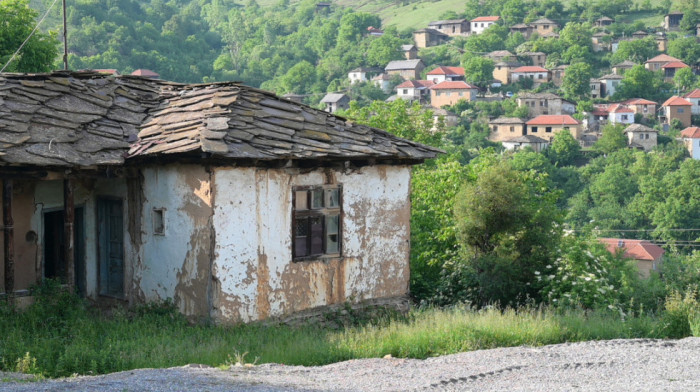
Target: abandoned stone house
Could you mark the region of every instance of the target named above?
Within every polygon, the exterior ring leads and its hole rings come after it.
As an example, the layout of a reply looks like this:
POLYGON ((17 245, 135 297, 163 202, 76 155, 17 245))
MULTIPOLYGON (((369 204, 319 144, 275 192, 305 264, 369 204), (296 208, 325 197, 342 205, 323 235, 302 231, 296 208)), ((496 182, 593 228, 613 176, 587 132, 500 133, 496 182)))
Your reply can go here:
POLYGON ((0 74, 0 172, 3 194, 2 291, 22 301, 31 285, 45 278, 57 278, 97 303, 140 303, 171 298, 185 315, 225 323, 245 322, 286 315, 331 304, 372 300, 384 303, 399 302, 408 294, 411 166, 436 156, 440 151, 433 149, 237 83, 187 85, 138 77, 67 71, 48 74, 0 74))

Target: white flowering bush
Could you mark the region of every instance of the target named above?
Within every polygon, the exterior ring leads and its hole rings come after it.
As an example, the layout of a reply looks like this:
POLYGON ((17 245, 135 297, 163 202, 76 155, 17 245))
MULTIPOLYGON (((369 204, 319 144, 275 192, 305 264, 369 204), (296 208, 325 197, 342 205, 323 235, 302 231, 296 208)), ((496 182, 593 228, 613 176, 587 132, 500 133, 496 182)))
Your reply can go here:
POLYGON ((601 243, 594 239, 581 239, 570 236, 564 238, 559 249, 559 256, 553 263, 546 265, 542 271, 536 271, 537 279, 543 283, 543 297, 547 298, 552 305, 564 307, 605 308, 622 312, 623 306, 630 297, 636 277, 636 273, 620 256, 609 253, 601 243))

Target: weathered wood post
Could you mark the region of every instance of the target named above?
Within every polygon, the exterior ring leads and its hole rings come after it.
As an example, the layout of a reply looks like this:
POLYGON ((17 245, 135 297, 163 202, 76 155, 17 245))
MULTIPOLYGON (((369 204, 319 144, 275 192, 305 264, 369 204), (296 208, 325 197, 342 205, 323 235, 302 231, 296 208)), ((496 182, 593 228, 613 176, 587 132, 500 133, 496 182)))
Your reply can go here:
POLYGON ((3 231, 4 235, 4 277, 5 293, 9 298, 14 292, 14 279, 15 275, 14 266, 14 236, 12 212, 13 182, 11 179, 3 179, 2 183, 3 187, 2 194, 2 199, 3 223, 4 227, 3 231))
POLYGON ((74 204, 73 185, 71 180, 66 178, 63 182, 64 214, 64 241, 66 272, 66 282, 72 290, 75 286, 75 265, 74 232, 74 227, 75 211, 74 204))

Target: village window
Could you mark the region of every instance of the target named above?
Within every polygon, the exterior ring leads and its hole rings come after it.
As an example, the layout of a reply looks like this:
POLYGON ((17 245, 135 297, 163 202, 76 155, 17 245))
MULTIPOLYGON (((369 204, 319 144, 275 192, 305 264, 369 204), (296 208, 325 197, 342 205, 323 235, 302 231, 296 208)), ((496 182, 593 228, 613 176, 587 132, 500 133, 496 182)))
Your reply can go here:
POLYGON ((543 77, 543 75, 541 74, 536 75, 538 76, 538 79, 542 79, 543 77))
POLYGON ((552 131, 552 127, 546 127, 545 132, 547 133, 551 133, 552 131))
POLYGON ((628 116, 626 115, 622 115, 621 117, 623 121, 628 120, 628 116))
POLYGON ((510 130, 511 133, 514 132, 514 127, 512 126, 511 125, 510 130))
POLYGON ((531 132, 533 133, 537 133, 538 131, 538 127, 534 126, 532 127, 531 128, 531 132))
POLYGON ((165 212, 165 208, 154 208, 152 212, 153 228, 153 235, 165 235, 165 218, 164 216, 165 212))
POLYGON ((461 91, 459 93, 460 98, 462 96, 463 96, 464 93, 461 91))
POLYGON ((441 92, 439 91, 437 91, 436 94, 436 96, 441 96, 441 92))
POLYGON ((293 260, 298 261, 310 258, 326 256, 340 256, 341 250, 341 206, 342 188, 338 185, 330 186, 301 186, 293 188, 293 221, 292 225, 293 245, 293 260))
POLYGON ((678 108, 677 111, 679 114, 682 113, 684 113, 684 108, 678 108))
POLYGON ((408 95, 408 89, 403 89, 403 95, 408 95))

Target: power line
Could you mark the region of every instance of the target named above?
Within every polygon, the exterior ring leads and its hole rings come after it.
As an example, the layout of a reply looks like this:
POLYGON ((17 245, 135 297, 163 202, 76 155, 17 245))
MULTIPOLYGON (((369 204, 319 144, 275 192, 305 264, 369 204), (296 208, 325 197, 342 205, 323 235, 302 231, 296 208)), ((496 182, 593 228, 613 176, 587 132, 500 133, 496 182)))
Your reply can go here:
POLYGON ((46 12, 29 35, 20 46, 14 53, 5 65, 0 69, 0 73, 4 72, 7 67, 22 49, 37 30, 41 24, 48 15, 51 10, 57 1, 58 0, 54 0, 52 4, 49 7, 46 12))
POLYGON ((609 231, 620 232, 651 232, 659 230, 660 231, 688 232, 695 231, 700 231, 700 228, 687 228, 682 229, 597 229, 585 230, 581 229, 575 230, 570 230, 574 232, 598 231, 604 231, 611 232, 609 231))

